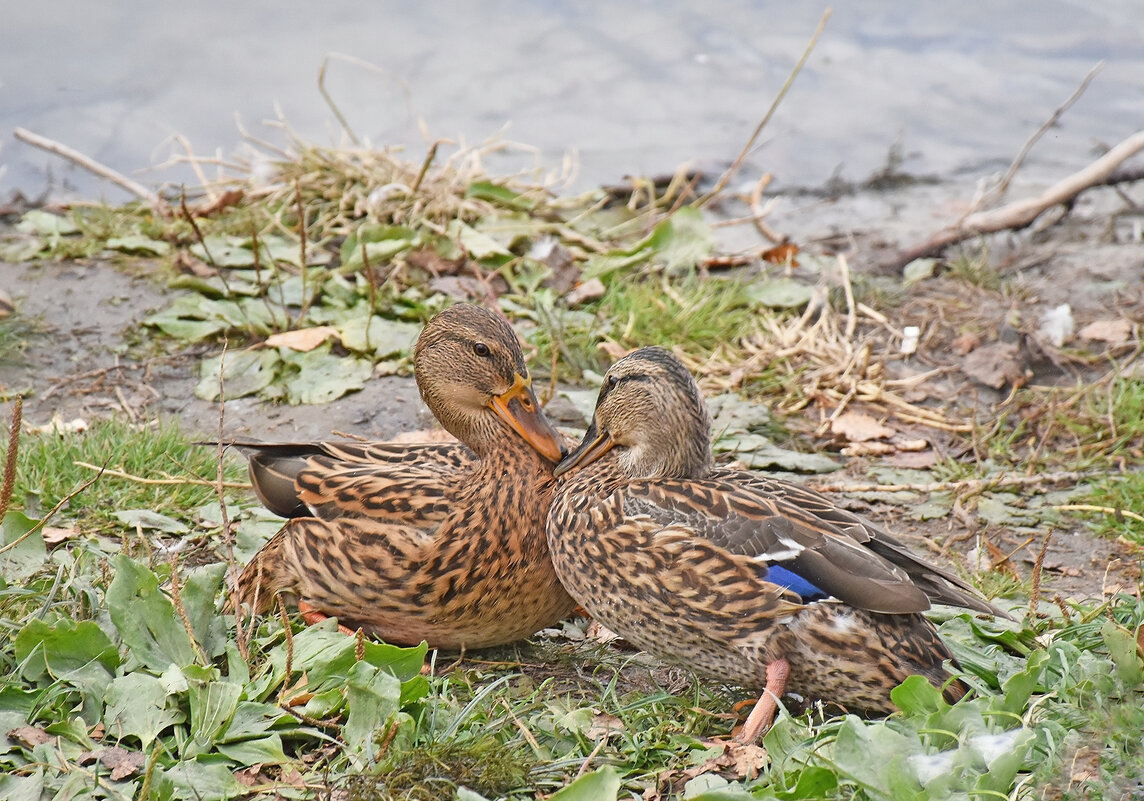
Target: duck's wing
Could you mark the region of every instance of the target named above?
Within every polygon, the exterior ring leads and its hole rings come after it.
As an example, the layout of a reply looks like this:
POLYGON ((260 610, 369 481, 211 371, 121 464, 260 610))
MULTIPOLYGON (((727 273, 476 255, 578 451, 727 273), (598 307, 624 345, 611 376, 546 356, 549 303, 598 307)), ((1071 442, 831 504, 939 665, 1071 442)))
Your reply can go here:
POLYGON ((859 543, 834 526, 782 498, 731 480, 682 480, 632 481, 622 491, 625 516, 645 515, 658 525, 686 529, 716 548, 767 568, 767 580, 790 588, 808 601, 829 596, 868 611, 894 614, 924 611, 930 604, 926 594, 903 569, 859 543))
MULTIPOLYGON (((269 510, 283 517, 300 517, 314 515, 328 519, 344 516, 369 516, 372 503, 391 501, 404 508, 402 497, 413 497, 419 491, 429 504, 461 475, 471 470, 476 461, 474 453, 461 443, 396 443, 372 442, 264 443, 245 439, 226 443, 240 449, 248 458, 250 479, 255 492, 269 510)), ((382 506, 376 506, 374 513, 388 511, 382 506)), ((395 508, 395 514, 408 510, 395 508)))
POLYGON ((744 471, 718 471, 715 475, 723 480, 734 481, 780 501, 785 506, 794 507, 811 516, 825 527, 854 541, 905 571, 912 581, 934 602, 960 607, 1008 618, 1008 614, 990 604, 980 597, 972 586, 955 574, 923 559, 882 528, 860 516, 840 507, 823 494, 797 484, 744 471))

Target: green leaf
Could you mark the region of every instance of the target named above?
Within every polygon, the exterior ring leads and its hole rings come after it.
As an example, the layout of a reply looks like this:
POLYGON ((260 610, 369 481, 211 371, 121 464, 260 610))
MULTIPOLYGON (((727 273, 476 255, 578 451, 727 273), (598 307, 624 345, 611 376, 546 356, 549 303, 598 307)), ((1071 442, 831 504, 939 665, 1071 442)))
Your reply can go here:
POLYGON ((1106 620, 1102 626, 1101 635, 1116 667, 1117 677, 1131 687, 1139 686, 1144 678, 1144 670, 1138 650, 1137 638, 1125 628, 1110 620, 1106 620))
POLYGON ((346 684, 349 712, 343 735, 350 750, 372 762, 375 756, 373 752, 373 735, 388 723, 399 709, 401 689, 399 680, 389 672, 363 662, 357 662, 350 671, 346 684))
MULTIPOLYGON (((0 576, 7 582, 20 583, 36 572, 44 563, 47 553, 41 533, 37 532, 26 537, 17 545, 0 555, 0 576)), ((37 521, 18 511, 8 511, 0 525, 0 544, 7 546, 15 542, 22 536, 36 526, 37 521)))
POLYGON ((362 243, 365 243, 365 254, 371 267, 387 263, 397 254, 420 243, 420 236, 416 230, 403 226, 365 225, 346 239, 341 248, 341 265, 336 271, 343 275, 362 270, 366 264, 362 254, 362 243))
POLYGON ((949 707, 943 699, 941 692, 925 678, 919 675, 910 675, 900 685, 892 689, 890 694, 892 702, 908 715, 919 715, 933 713, 949 707))
POLYGON ((281 359, 276 348, 233 352, 203 360, 200 367, 200 380, 195 388, 195 395, 201 399, 212 402, 218 400, 220 368, 223 375, 223 390, 228 400, 255 394, 269 386, 274 380, 280 368, 281 359))
POLYGON ((455 801, 490 801, 486 797, 463 786, 457 788, 455 799, 455 801))
POLYGON ((548 801, 616 801, 621 787, 621 780, 619 776, 611 766, 606 766, 600 769, 582 776, 550 796, 548 801))
POLYGON ((166 256, 170 251, 171 247, 168 242, 154 239, 141 235, 130 235, 122 237, 113 237, 107 240, 106 245, 108 249, 136 255, 153 256, 166 256))
POLYGON ((217 743, 221 735, 228 727, 235 714, 243 689, 240 685, 218 680, 194 678, 188 678, 188 695, 190 711, 190 729, 191 737, 184 752, 184 756, 191 757, 209 752, 217 743))
POLYGON ((217 563, 193 569, 184 576, 181 596, 184 608, 196 639, 207 655, 212 658, 224 653, 228 642, 226 623, 216 610, 216 597, 223 584, 226 568, 226 563, 217 563))
POLYGON ((475 181, 469 185, 466 191, 466 197, 482 199, 510 209, 525 211, 530 211, 536 207, 536 201, 509 188, 489 181, 475 181))
POLYGON ((16 226, 17 230, 23 233, 28 233, 51 237, 52 236, 79 234, 79 227, 72 219, 35 209, 27 212, 23 215, 20 222, 16 226))
POLYGON ((909 763, 910 755, 921 753, 921 743, 917 738, 898 733, 884 724, 865 724, 855 716, 848 715, 839 729, 837 737, 830 751, 837 773, 857 783, 875 797, 904 801, 921 800, 926 796, 909 763))
POLYGON ((139 661, 156 672, 162 671, 172 664, 183 666, 192 664, 195 660, 195 654, 189 637, 171 602, 159 589, 158 579, 150 570, 123 555, 117 555, 114 560, 115 577, 107 590, 106 599, 109 614, 123 641, 139 661))
POLYGON ((230 801, 245 796, 249 788, 244 787, 236 780, 230 767, 224 764, 187 760, 178 763, 174 766, 156 771, 161 776, 158 797, 162 798, 165 790, 167 799, 173 796, 172 790, 178 793, 177 798, 199 801, 230 801))
POLYGON ((132 672, 113 680, 106 690, 106 707, 104 719, 108 735, 117 738, 132 736, 139 738, 143 750, 147 751, 160 733, 170 725, 182 722, 185 718, 183 713, 168 704, 168 694, 163 684, 158 678, 139 672, 132 672))
POLYGON ((119 653, 107 635, 94 621, 73 621, 65 618, 50 626, 41 619, 32 619, 17 635, 14 645, 16 660, 23 664, 23 675, 34 682, 46 673, 54 677, 82 667, 93 661, 99 661, 108 672, 113 672, 119 664, 119 653))
POLYGON ((459 220, 452 220, 447 229, 447 235, 452 239, 458 241, 471 258, 478 260, 493 257, 511 257, 512 253, 492 237, 475 229, 459 220))
POLYGON ((703 219, 699 210, 691 207, 682 207, 669 217, 658 224, 655 228, 647 243, 654 250, 668 273, 679 273, 693 269, 714 252, 715 240, 713 231, 703 219))
POLYGON ((280 736, 275 733, 262 738, 217 745, 217 750, 225 756, 243 765, 266 764, 284 764, 292 760, 283 753, 282 741, 280 736))
MULTIPOLYGON (((230 236, 212 235, 204 238, 203 242, 197 242, 190 247, 191 253, 211 266, 220 267, 252 267, 255 262, 251 241, 240 237, 230 236)), ((261 266, 268 269, 271 265, 265 263, 261 266)))
POLYGON ((0 797, 8 801, 41 801, 44 792, 43 769, 38 767, 31 775, 20 775, 9 773, 0 774, 0 797))
POLYGON ((230 743, 248 739, 261 738, 283 720, 293 722, 294 718, 275 704, 241 701, 237 706, 233 717, 221 741, 230 743))
POLYGON ((781 791, 776 791, 776 796, 783 801, 800 801, 826 798, 838 785, 838 779, 832 771, 824 767, 818 766, 808 766, 799 772, 797 782, 793 789, 781 791))

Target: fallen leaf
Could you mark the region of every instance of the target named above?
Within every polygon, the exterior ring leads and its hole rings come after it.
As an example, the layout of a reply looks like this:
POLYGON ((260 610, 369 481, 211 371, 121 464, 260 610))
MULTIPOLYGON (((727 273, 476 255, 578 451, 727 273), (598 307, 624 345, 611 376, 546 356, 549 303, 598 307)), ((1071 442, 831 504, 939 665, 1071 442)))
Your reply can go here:
POLYGON ((174 268, 179 272, 193 275, 200 278, 209 278, 218 275, 218 270, 210 266, 200 259, 192 255, 187 250, 178 250, 172 261, 174 268))
POLYGON ((78 763, 82 765, 97 759, 105 767, 111 769, 110 778, 115 781, 120 781, 129 776, 140 771, 145 764, 146 756, 140 751, 131 751, 118 746, 114 746, 81 753, 78 758, 78 763))
POLYGON ((595 741, 621 735, 625 728, 620 718, 607 713, 598 713, 593 716, 591 723, 584 733, 589 739, 595 741))
POLYGON ((916 469, 924 469, 932 467, 937 464, 937 453, 931 449, 922 451, 909 451, 905 452, 899 451, 887 457, 886 462, 892 466, 896 467, 916 469))
POLYGON ((794 257, 799 253, 800 249, 796 244, 790 243, 785 243, 765 250, 760 254, 760 258, 766 262, 776 264, 785 264, 789 263, 791 267, 796 267, 800 265, 794 257))
POLYGON ((953 339, 951 343, 951 348, 957 355, 964 356, 980 346, 981 342, 979 337, 975 334, 971 332, 966 332, 953 339))
POLYGON ((1130 321, 1122 319, 1115 320, 1098 320, 1088 324, 1079 331, 1078 336, 1083 339, 1102 341, 1112 344, 1121 344, 1130 340, 1132 325, 1130 321))
POLYGON ((223 192, 216 198, 212 201, 206 200, 202 203, 191 208, 191 213, 197 217, 206 217, 236 205, 244 198, 244 192, 240 189, 230 189, 223 192))
POLYGON ((11 314, 15 309, 14 303, 10 295, 7 291, 0 289, 0 317, 5 317, 11 314))
POLYGON ((88 429, 88 423, 81 418, 74 418, 69 421, 65 421, 57 415, 54 415, 48 423, 38 426, 28 426, 27 429, 30 433, 43 434, 51 434, 82 433, 88 429))
POLYGON ((56 545, 69 539, 79 536, 79 531, 74 528, 66 528, 46 526, 40 530, 45 544, 49 545, 56 545))
POLYGON ((681 772, 684 779, 691 779, 706 773, 714 773, 728 780, 749 779, 756 778, 769 762, 765 748, 751 743, 742 743, 734 740, 724 743, 712 743, 716 746, 722 748, 722 753, 708 759, 699 765, 681 772))
POLYGON ((1024 367, 1020 357, 1020 347, 1017 343, 995 342, 977 348, 965 357, 962 364, 962 371, 972 379, 991 388, 999 390, 1008 383, 1013 384, 1024 381, 1024 367))
POLYGON ((629 351, 613 341, 606 340, 597 344, 597 348, 605 353, 612 361, 616 361, 627 355, 629 351))
POLYGON ((266 339, 266 344, 271 347, 284 347, 301 352, 310 352, 330 337, 337 335, 337 331, 329 326, 314 326, 316 327, 305 328, 273 334, 266 339))
POLYGON ((22 743, 26 746, 30 748, 56 740, 55 736, 48 733, 42 729, 32 726, 23 726, 12 730, 7 733, 7 737, 22 743))
POLYGON ((875 439, 885 439, 896 433, 894 429, 884 426, 872 417, 863 413, 852 411, 848 411, 831 421, 831 430, 833 434, 843 436, 851 442, 864 442, 875 439))
POLYGON ((580 284, 567 293, 565 300, 568 306, 578 306, 588 301, 595 300, 603 296, 606 290, 602 281, 598 278, 593 278, 580 284))

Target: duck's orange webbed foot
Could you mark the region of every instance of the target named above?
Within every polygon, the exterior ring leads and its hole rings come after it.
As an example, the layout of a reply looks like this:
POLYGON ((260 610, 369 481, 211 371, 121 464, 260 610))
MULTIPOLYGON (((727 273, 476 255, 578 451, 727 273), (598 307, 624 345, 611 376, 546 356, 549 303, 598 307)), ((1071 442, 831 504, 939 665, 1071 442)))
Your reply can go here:
POLYGON ((790 669, 789 661, 782 659, 778 659, 768 664, 766 672, 767 680, 765 688, 758 701, 735 739, 743 743, 752 743, 772 725, 778 708, 778 700, 783 695, 790 669))
MULTIPOLYGON (((329 616, 315 609, 312 605, 305 601, 300 600, 297 605, 299 613, 303 620, 307 625, 315 625, 329 618, 329 616)), ((354 636, 357 632, 344 625, 339 624, 337 629, 347 636, 354 636)))

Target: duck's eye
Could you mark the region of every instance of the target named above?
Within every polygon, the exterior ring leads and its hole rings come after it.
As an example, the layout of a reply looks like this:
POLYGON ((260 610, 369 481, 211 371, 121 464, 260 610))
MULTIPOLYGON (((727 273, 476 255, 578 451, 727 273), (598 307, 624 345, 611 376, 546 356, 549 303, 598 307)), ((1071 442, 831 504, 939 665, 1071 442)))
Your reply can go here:
POLYGON ((474 353, 478 356, 484 358, 491 356, 491 349, 484 343, 478 342, 473 345, 474 353))

